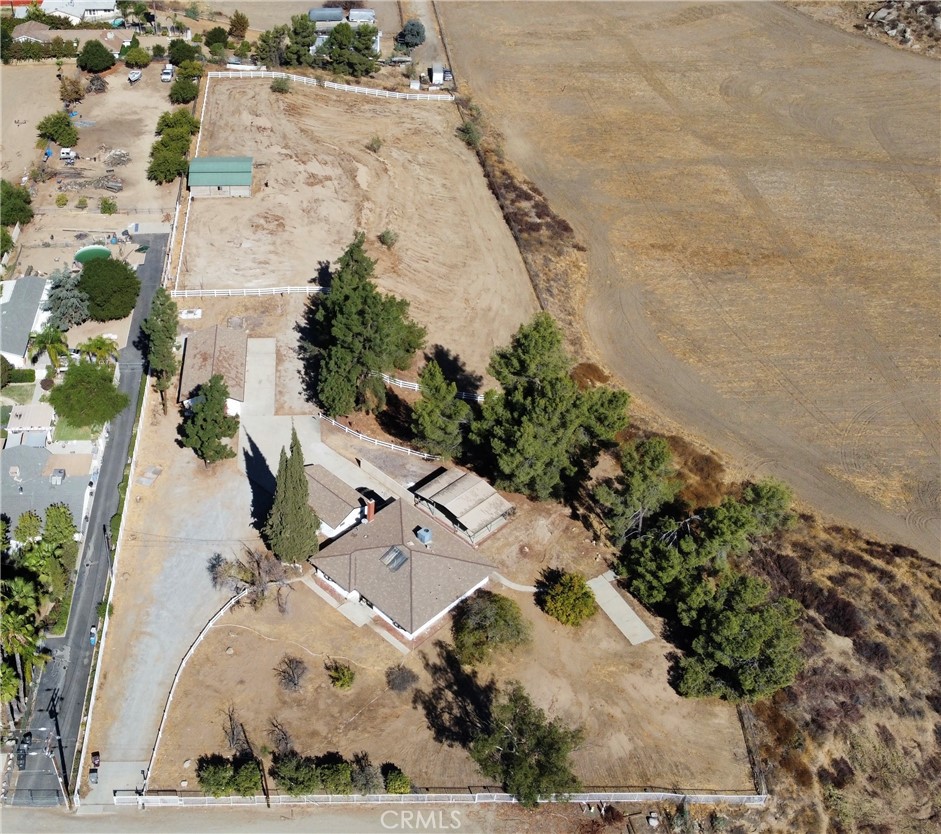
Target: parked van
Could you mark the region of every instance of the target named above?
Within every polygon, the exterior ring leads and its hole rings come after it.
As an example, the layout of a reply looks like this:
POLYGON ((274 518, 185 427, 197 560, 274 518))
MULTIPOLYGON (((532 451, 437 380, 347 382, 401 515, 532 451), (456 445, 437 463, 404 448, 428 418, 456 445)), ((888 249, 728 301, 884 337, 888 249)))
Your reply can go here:
POLYGON ((171 64, 167 64, 162 71, 161 76, 161 82, 172 82, 175 72, 175 67, 171 64))
POLYGON ((77 154, 72 148, 68 147, 64 147, 60 149, 59 159, 62 161, 73 161, 77 158, 77 154))

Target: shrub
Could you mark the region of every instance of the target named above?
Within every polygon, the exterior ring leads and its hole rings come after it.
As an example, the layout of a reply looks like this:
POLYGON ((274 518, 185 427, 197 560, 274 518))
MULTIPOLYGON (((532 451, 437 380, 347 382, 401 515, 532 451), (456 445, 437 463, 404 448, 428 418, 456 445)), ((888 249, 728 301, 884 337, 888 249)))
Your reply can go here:
POLYGON ((153 59, 163 59, 166 55, 166 48, 161 44, 155 44, 151 49, 153 59))
POLYGON ((455 609, 452 625, 452 633, 458 658, 465 663, 475 663, 484 660, 494 649, 515 647, 526 643, 530 638, 528 627, 516 602, 506 597, 487 591, 479 591, 455 609))
POLYGON ((386 792, 390 794, 407 794, 411 792, 411 783, 409 777, 395 766, 387 768, 384 774, 386 792))
POLYGON ((0 257, 6 254, 14 248, 14 242, 12 236, 6 226, 0 226, 0 257))
POLYGON ((205 71, 203 64, 197 60, 189 60, 182 62, 178 68, 178 77, 192 80, 197 79, 202 77, 205 71))
POLYGON ((466 122, 456 129, 459 136, 470 148, 478 148, 482 139, 482 134, 480 128, 473 122, 466 122))
POLYGON ((228 32, 222 26, 218 26, 211 29, 204 34, 204 41, 206 45, 211 47, 216 44, 222 45, 224 47, 228 39, 228 32))
POLYGON ((172 84, 169 94, 170 101, 175 104, 185 104, 194 101, 198 95, 198 87, 196 83, 190 79, 178 77, 172 84))
POLYGON ((12 368, 8 374, 6 384, 29 383, 34 383, 36 379, 36 374, 35 369, 31 368, 22 369, 12 368))
POLYGON ((140 282, 134 270, 123 262, 109 259, 92 261, 84 266, 78 286, 88 297, 88 308, 90 317, 96 321, 107 321, 122 319, 131 313, 135 306, 140 288, 140 282))
POLYGON ((277 93, 283 94, 289 92, 291 88, 290 80, 286 78, 275 78, 271 84, 271 91, 277 93))
POLYGON ((196 60, 200 53, 200 48, 181 39, 175 39, 170 41, 167 53, 168 61, 175 66, 180 66, 183 62, 196 60))
POLYGON ((26 224, 33 218, 33 212, 31 205, 31 196, 28 189, 11 183, 4 179, 0 182, 0 223, 4 226, 11 226, 17 223, 26 224))
POLYGON ((536 593, 537 603, 545 613, 566 625, 577 626, 595 614, 598 609, 593 592, 588 586, 584 576, 579 573, 570 573, 559 571, 551 571, 546 574, 546 580, 543 585, 536 593))
POLYGON ((382 139, 378 135, 374 135, 365 146, 370 151, 374 153, 378 153, 382 145, 382 139))
POLYGON ((86 42, 78 56, 77 63, 80 69, 92 73, 98 73, 111 68, 115 63, 115 59, 112 53, 98 40, 91 40, 86 42))
POLYGON ((378 237, 380 243, 389 249, 392 249, 395 245, 398 239, 398 234, 390 229, 385 229, 378 237))
POLYGON ((61 208, 67 205, 69 200, 68 195, 64 193, 61 193, 57 195, 55 202, 56 206, 61 208))
POLYGON ((421 21, 416 19, 410 19, 404 25, 402 29, 395 37, 396 42, 410 49, 414 48, 424 43, 426 36, 425 28, 421 21))
POLYGON ((99 201, 99 210, 101 214, 110 215, 117 213, 118 207, 116 201, 110 198, 102 197, 99 201))
POLYGON ((339 689, 349 689, 352 685, 355 679, 355 672, 350 666, 333 660, 327 667, 329 677, 333 686, 339 689))
POLYGON ((87 208, 88 204, 88 198, 84 197, 80 197, 76 203, 76 208, 83 209, 87 208))
POLYGON ((79 139, 78 132, 65 112, 56 112, 42 119, 37 126, 38 135, 63 147, 70 147, 76 145, 79 139))

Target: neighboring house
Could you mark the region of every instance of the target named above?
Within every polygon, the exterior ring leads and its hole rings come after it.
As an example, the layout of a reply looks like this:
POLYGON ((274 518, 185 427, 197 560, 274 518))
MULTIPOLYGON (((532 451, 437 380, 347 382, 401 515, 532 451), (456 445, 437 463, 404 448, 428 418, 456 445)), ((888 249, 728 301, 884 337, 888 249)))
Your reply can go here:
POLYGON ((23 445, 44 449, 51 440, 56 418, 54 409, 47 403, 38 402, 25 405, 17 405, 12 408, 7 426, 8 437, 6 444, 7 448, 23 445))
POLYGON ((196 157, 189 163, 188 180, 189 190, 193 197, 251 197, 253 163, 251 157, 196 157))
POLYGON ((42 0, 41 9, 45 13, 60 16, 76 24, 85 22, 114 19, 120 15, 116 5, 116 0, 42 0))
POLYGON ((356 27, 364 25, 376 26, 376 13, 374 9, 350 9, 348 16, 348 21, 351 26, 356 27))
POLYGON ((14 42, 30 42, 42 44, 48 44, 56 37, 62 37, 65 33, 61 30, 53 30, 48 25, 35 21, 28 21, 18 25, 13 29, 12 36, 14 42))
POLYGON ((31 509, 43 517, 47 508, 53 504, 64 503, 69 507, 77 528, 82 529, 84 499, 86 490, 93 479, 88 474, 91 467, 91 455, 52 455, 48 450, 25 445, 4 448, 0 455, 0 502, 3 514, 9 518, 12 530, 21 515, 31 509))
POLYGON ((309 503, 320 519, 320 533, 328 539, 334 538, 351 527, 368 518, 369 514, 374 511, 374 504, 320 464, 312 464, 304 467, 309 493, 309 503))
POLYGON ((50 314, 42 309, 46 294, 46 278, 27 277, 0 283, 0 352, 14 367, 21 368, 27 367, 29 363, 26 357, 30 333, 40 330, 50 314))
POLYGON ((319 577, 348 600, 364 604, 408 638, 413 639, 440 620, 459 602, 485 585, 494 567, 483 559, 466 543, 407 503, 395 500, 376 511, 373 520, 355 526, 309 559, 319 577))
POLYGON ((515 510, 512 504, 501 496, 488 482, 476 475, 456 469, 443 468, 412 489, 416 505, 426 510, 433 516, 441 516, 451 524, 455 531, 467 537, 475 546, 509 521, 515 510))
POLYGON ((194 401, 190 398, 197 387, 207 382, 215 375, 222 375, 230 395, 226 402, 227 414, 239 415, 245 396, 245 373, 247 357, 247 334, 243 331, 217 326, 188 335, 185 342, 178 400, 188 407, 194 401))

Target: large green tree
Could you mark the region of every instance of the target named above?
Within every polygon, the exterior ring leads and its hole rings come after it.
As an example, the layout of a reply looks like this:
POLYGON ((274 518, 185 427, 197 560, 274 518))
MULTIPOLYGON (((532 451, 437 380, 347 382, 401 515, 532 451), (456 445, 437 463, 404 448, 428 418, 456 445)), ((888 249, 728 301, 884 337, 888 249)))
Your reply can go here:
POLYGON ((237 40, 241 40, 245 38, 249 25, 249 19, 247 15, 236 9, 231 16, 228 30, 228 34, 237 40))
POLYGON ((452 635, 457 656, 462 662, 471 664, 483 661, 495 650, 510 649, 526 644, 530 638, 530 630, 517 603, 507 597, 484 590, 481 590, 462 602, 455 608, 452 623, 452 635))
POLYGON ((238 430, 239 422, 237 417, 226 415, 226 402, 229 397, 229 392, 223 376, 216 374, 207 382, 199 386, 196 397, 183 421, 181 429, 183 445, 191 449, 207 466, 218 461, 235 457, 236 452, 222 440, 233 437, 238 430))
POLYGON ((140 326, 146 340, 145 351, 146 361, 156 389, 160 394, 163 413, 167 415, 167 402, 166 393, 178 368, 178 361, 176 357, 176 343, 178 335, 178 307, 167 290, 161 287, 155 293, 151 308, 151 313, 140 326))
POLYGON ((421 397, 413 407, 412 427, 419 444, 428 452, 446 459, 460 455, 471 416, 470 406, 458 397, 456 384, 446 380, 438 363, 431 359, 420 372, 419 379, 421 397))
POLYGON ((683 484, 676 475, 669 444, 662 438, 653 438, 622 446, 620 452, 621 476, 615 480, 602 482, 595 488, 594 497, 603 508, 601 514, 608 528, 610 540, 618 547, 623 547, 630 534, 643 531, 644 521, 675 498, 683 484))
POLYGON ((500 694, 493 706, 489 723, 471 744, 469 753, 485 775, 496 780, 525 807, 535 807, 540 799, 561 799, 580 788, 579 781, 572 771, 570 759, 572 751, 583 741, 582 729, 566 727, 561 721, 548 718, 543 710, 535 706, 519 682, 510 682, 507 689, 500 694))
POLYGON ((570 375, 572 362, 562 347, 562 336, 554 320, 546 313, 541 313, 518 330, 509 346, 494 352, 489 370, 502 386, 502 392, 486 392, 481 420, 474 422, 471 436, 490 457, 498 486, 542 499, 558 494, 565 478, 576 472, 577 461, 589 452, 597 441, 610 439, 627 424, 628 394, 620 390, 601 387, 581 391, 570 375))
POLYGON ((58 269, 50 274, 50 287, 45 307, 50 313, 48 324, 53 327, 64 331, 81 324, 88 320, 89 316, 88 305, 88 296, 80 288, 80 273, 73 273, 58 269))
POLYGON ((309 503, 309 489, 304 469, 303 454, 296 430, 292 427, 291 447, 289 456, 282 447, 272 508, 264 527, 263 534, 270 549, 283 563, 298 564, 317 552, 320 521, 309 503))
POLYGON ((801 610, 797 601, 787 598, 771 598, 768 584, 749 575, 737 574, 724 581, 701 611, 695 626, 699 633, 692 643, 691 651, 680 662, 679 693, 693 697, 718 697, 733 701, 754 701, 768 696, 793 682, 801 667, 800 647, 802 639, 797 623, 801 610))
POLYGON ((0 181, 0 225, 7 226, 12 226, 17 223, 24 224, 29 223, 33 216, 33 211, 31 205, 31 196, 28 189, 21 186, 14 185, 5 179, 0 181))
POLYGON ((87 361, 80 361, 70 365, 65 373, 63 382, 52 389, 49 395, 49 401, 58 415, 74 426, 102 425, 110 421, 128 405, 129 399, 127 395, 116 388, 113 382, 114 370, 109 366, 98 365, 87 361))
POLYGON ((169 44, 167 54, 169 63, 178 66, 185 61, 195 60, 200 55, 200 49, 198 45, 189 43, 182 39, 172 39, 169 44))
POLYGON ((100 73, 114 66, 115 60, 113 53, 100 41, 95 38, 86 42, 78 56, 77 63, 79 68, 89 73, 100 73))
POLYGON ((140 282, 134 269, 122 261, 111 259, 98 259, 84 265, 77 288, 88 297, 89 316, 94 320, 101 322, 122 319, 129 315, 134 309, 140 289, 140 282))
POLYGON ((374 73, 378 67, 378 55, 373 48, 378 30, 371 26, 353 27, 344 21, 332 29, 326 42, 317 49, 317 56, 322 60, 323 64, 335 74, 352 76, 357 78, 374 73))
POLYGON ((59 111, 45 117, 37 124, 37 132, 40 138, 53 142, 64 147, 73 147, 78 143, 79 137, 78 132, 67 113, 59 111))
POLYGON ((174 104, 185 104, 194 101, 198 95, 198 86, 196 82, 188 78, 178 77, 171 86, 169 93, 169 99, 174 104))
POLYGON ((303 350, 315 367, 314 395, 329 416, 347 414, 355 410, 380 410, 385 403, 385 386, 374 374, 407 368, 415 352, 423 346, 425 331, 408 317, 409 302, 379 293, 372 280, 375 263, 364 251, 365 234, 359 232, 338 262, 336 273, 332 276, 330 292, 320 300, 312 319, 314 339, 301 345, 303 350))

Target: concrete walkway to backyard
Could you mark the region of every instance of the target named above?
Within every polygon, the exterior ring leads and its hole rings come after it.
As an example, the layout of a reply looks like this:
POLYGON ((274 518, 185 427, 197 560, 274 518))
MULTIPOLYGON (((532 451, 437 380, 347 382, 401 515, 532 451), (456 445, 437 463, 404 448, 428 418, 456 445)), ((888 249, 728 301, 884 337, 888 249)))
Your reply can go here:
POLYGON ((632 645, 638 645, 656 637, 618 592, 612 583, 616 576, 611 570, 587 582, 594 593, 599 606, 632 645))

